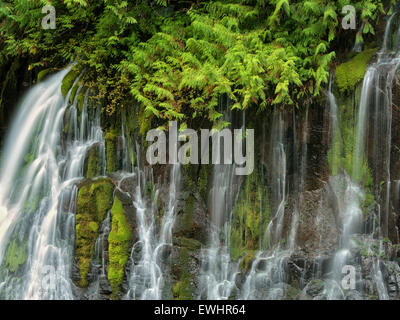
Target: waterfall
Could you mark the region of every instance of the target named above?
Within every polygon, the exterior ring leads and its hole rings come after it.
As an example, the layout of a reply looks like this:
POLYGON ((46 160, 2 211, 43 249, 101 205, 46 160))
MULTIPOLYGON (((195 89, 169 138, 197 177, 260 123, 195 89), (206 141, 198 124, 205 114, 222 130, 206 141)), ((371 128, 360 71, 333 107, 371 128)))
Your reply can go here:
MULTIPOLYGON (((264 299, 268 300, 281 299, 285 296, 288 277, 288 267, 287 263, 291 250, 286 250, 286 236, 283 231, 285 220, 285 207, 287 204, 287 150, 285 120, 284 115, 282 111, 276 111, 272 118, 272 129, 270 139, 270 152, 271 196, 272 208, 275 208, 275 212, 271 219, 265 232, 265 237, 268 241, 268 250, 259 250, 249 272, 246 277, 240 293, 240 299, 264 299)), ((295 247, 295 238, 298 221, 298 215, 294 212, 291 222, 291 225, 287 239, 289 248, 295 247)), ((295 118, 293 115, 293 123, 295 127, 295 118)), ((295 133, 293 138, 297 139, 295 133)))
MULTIPOLYGON (((340 221, 342 228, 342 233, 338 250, 333 259, 331 279, 327 284, 325 289, 328 299, 345 299, 345 293, 340 284, 343 274, 342 269, 348 265, 358 267, 353 255, 354 241, 354 235, 360 234, 363 228, 363 215, 361 207, 366 195, 362 185, 363 178, 365 180, 367 161, 371 149, 374 162, 374 173, 376 181, 384 181, 385 187, 384 198, 380 200, 383 205, 383 210, 378 205, 378 231, 374 226, 371 233, 367 237, 372 241, 377 235, 380 242, 377 256, 373 263, 371 278, 378 293, 379 299, 388 300, 389 296, 383 280, 381 267, 385 263, 379 258, 384 252, 382 244, 382 237, 387 237, 389 232, 388 225, 391 185, 390 170, 391 136, 392 106, 392 86, 396 70, 398 69, 400 61, 398 53, 393 53, 398 50, 396 43, 393 47, 391 39, 394 19, 398 13, 394 13, 388 20, 386 27, 382 48, 378 55, 378 61, 367 68, 362 85, 355 130, 354 152, 351 171, 344 175, 340 174, 334 177, 330 177, 330 183, 334 192, 339 200, 340 221), (372 148, 367 149, 367 135, 373 133, 373 143, 372 148), (369 116, 373 115, 372 127, 369 121, 369 116)), ((336 135, 339 129, 337 125, 337 108, 335 100, 330 89, 329 98, 332 119, 331 125, 336 135)), ((375 186, 375 196, 379 201, 380 193, 375 186)), ((368 252, 372 252, 371 245, 367 245, 368 252)), ((363 288, 357 287, 359 291, 363 292, 363 288)), ((396 30, 396 39, 400 31, 396 30)))
POLYGON ((73 104, 68 109, 69 92, 65 100, 61 93, 61 81, 71 68, 67 68, 32 88, 22 102, 11 128, 3 154, 0 177, 0 201, 1 205, 0 222, 0 264, 9 268, 2 268, 0 274, 0 297, 7 299, 73 299, 70 275, 74 244, 75 207, 77 195, 76 183, 83 177, 83 167, 87 151, 95 144, 104 145, 103 135, 99 125, 99 116, 88 117, 86 94, 80 124, 77 115, 77 100, 75 95, 73 104), (62 143, 63 121, 67 109, 71 117, 68 139, 62 143))
POLYGON ((235 288, 235 278, 238 272, 238 263, 232 262, 230 254, 231 213, 236 193, 235 186, 234 165, 221 165, 214 165, 213 172, 212 185, 209 196, 211 219, 211 230, 209 241, 211 245, 208 249, 204 249, 202 253, 202 273, 200 279, 200 286, 201 298, 216 300, 224 300, 228 299, 235 288))
POLYGON ((274 117, 272 126, 271 142, 272 148, 271 155, 272 153, 271 163, 273 170, 271 170, 272 174, 272 199, 276 200, 277 208, 275 213, 268 227, 267 232, 268 233, 267 237, 270 242, 270 246, 278 244, 282 238, 282 233, 284 220, 286 197, 287 193, 286 186, 287 161, 284 137, 284 121, 282 112, 274 113, 274 117))
MULTIPOLYGON (((219 100, 220 125, 230 124, 229 129, 249 126, 264 132, 257 137, 256 163, 251 176, 236 176, 236 164, 216 164, 193 170, 179 164, 148 166, 142 158, 145 146, 143 132, 149 123, 161 125, 162 118, 147 123, 137 108, 120 110, 103 125, 108 128, 105 138, 101 122, 101 107, 91 105, 90 92, 78 76, 65 98, 61 93, 62 81, 72 67, 60 71, 32 87, 22 99, 6 139, 0 163, 0 299, 98 299, 153 300, 191 297, 216 300, 243 299, 378 299, 385 300, 400 297, 398 248, 392 239, 399 236, 394 217, 400 208, 400 185, 398 164, 400 153, 396 144, 397 134, 392 125, 398 116, 392 91, 400 63, 400 15, 396 12, 388 18, 378 59, 367 67, 363 79, 352 93, 340 94, 335 85, 335 72, 331 73, 326 93, 326 105, 305 101, 304 109, 278 107, 263 114, 250 111, 239 113, 231 110, 233 103, 224 95, 219 100), (108 180, 107 202, 100 218, 92 223, 90 247, 82 256, 78 254, 79 218, 89 205, 81 206, 81 190, 98 180, 108 180), (111 232, 123 228, 129 236, 113 248, 111 232), (354 288, 349 289, 343 281, 346 270, 355 270, 354 288), (96 173, 87 174, 92 152, 96 152, 96 173), (125 221, 119 222, 112 198, 125 221), (112 278, 114 265, 118 265, 118 277, 112 278)), ((220 153, 226 146, 218 140, 220 153)), ((89 201, 100 203, 96 196, 89 201)), ((362 50, 357 43, 353 50, 362 50)))
MULTIPOLYGON (((208 241, 209 245, 207 248, 203 248, 200 254, 201 262, 199 299, 226 300, 234 296, 238 289, 236 285, 236 278, 239 272, 239 261, 232 261, 230 251, 231 245, 232 211, 239 191, 240 181, 239 177, 235 175, 235 163, 231 164, 219 164, 213 165, 211 187, 208 196, 208 204, 210 215, 210 233, 208 241)), ((231 101, 226 97, 220 99, 220 108, 224 115, 224 121, 230 122, 230 127, 237 125, 244 130, 245 115, 238 121, 233 121, 235 120, 230 109, 231 101)), ((224 146, 218 141, 221 158, 223 159, 223 151, 224 146)))
POLYGON ((163 298, 163 292, 165 272, 163 261, 164 254, 170 250, 172 246, 172 231, 174 224, 179 191, 181 170, 180 165, 172 165, 170 174, 168 203, 162 218, 160 227, 158 229, 156 224, 157 204, 159 190, 153 189, 150 201, 146 198, 145 192, 148 182, 154 187, 154 179, 151 171, 146 170, 136 167, 133 173, 137 180, 137 184, 133 203, 136 210, 138 241, 133 245, 130 256, 131 264, 131 271, 128 277, 128 283, 129 289, 124 299, 151 300, 158 300, 163 298))

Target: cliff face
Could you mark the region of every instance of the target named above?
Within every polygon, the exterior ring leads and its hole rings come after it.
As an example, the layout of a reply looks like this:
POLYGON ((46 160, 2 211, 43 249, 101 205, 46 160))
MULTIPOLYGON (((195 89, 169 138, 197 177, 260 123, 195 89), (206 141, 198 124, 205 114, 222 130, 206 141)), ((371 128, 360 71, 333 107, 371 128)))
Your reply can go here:
MULTIPOLYGON (((247 127, 255 128, 256 166, 252 175, 237 180, 238 188, 233 197, 232 212, 226 214, 229 232, 220 245, 228 245, 232 264, 239 263, 231 298, 240 297, 251 273, 263 272, 267 265, 256 255, 259 250, 270 251, 278 245, 281 249, 290 251, 275 268, 285 269, 285 276, 281 279, 285 284, 281 298, 293 299, 324 298, 323 279, 329 278, 337 249, 343 229, 342 220, 344 201, 337 189, 337 184, 343 183, 348 174, 343 169, 332 176, 330 154, 333 129, 330 120, 329 106, 313 105, 300 112, 275 111, 259 115, 247 115, 247 127), (272 159, 277 137, 276 128, 277 114, 280 114, 280 138, 285 150, 286 169, 280 172, 279 163, 272 159), (277 236, 274 228, 282 198, 278 191, 277 179, 283 179, 279 174, 285 176, 285 200, 281 234, 277 236)), ((125 139, 117 131, 107 143, 105 159, 114 159, 113 171, 106 173, 114 188, 112 208, 120 202, 130 235, 124 248, 118 248, 118 277, 111 280, 109 272, 99 278, 100 269, 95 267, 98 262, 93 254, 87 277, 87 283, 83 286, 80 250, 76 250, 73 278, 76 286, 76 298, 91 298, 95 296, 103 298, 121 298, 129 296, 131 281, 140 281, 140 277, 132 280, 131 273, 141 262, 143 250, 139 233, 143 226, 134 203, 138 201, 137 192, 139 187, 146 218, 154 224, 152 245, 154 251, 163 228, 163 218, 170 207, 171 187, 171 165, 149 167, 143 159, 144 148, 135 149, 135 166, 140 165, 127 177, 123 172, 123 147, 125 139)), ((175 200, 175 218, 171 232, 171 244, 163 248, 156 259, 163 274, 162 297, 168 299, 188 299, 204 297, 200 275, 210 272, 205 255, 213 240, 210 236, 213 211, 211 200, 215 181, 213 166, 186 165, 179 168, 180 179, 175 200)), ((377 298, 377 292, 371 279, 376 257, 380 255, 386 270, 397 270, 397 243, 396 226, 398 222, 397 205, 391 205, 389 235, 383 251, 369 249, 379 246, 379 241, 355 235, 352 248, 354 264, 360 267, 360 273, 365 275, 358 287, 366 288, 356 293, 351 293, 345 298, 377 298)), ((379 204, 378 200, 364 205, 364 232, 368 233, 373 218, 379 204)), ((397 298, 399 285, 395 277, 398 271, 388 272, 384 275, 384 283, 390 290, 390 298, 397 298)), ((83 188, 99 184, 98 180, 93 178, 88 164, 86 175, 91 177, 79 188, 77 214, 80 210, 79 203, 84 200, 83 188)), ((110 250, 110 235, 103 237, 104 268, 108 269, 113 254, 110 250)), ((340 108, 343 114, 352 113, 356 94, 345 98, 340 108)), ((393 107, 392 145, 396 146, 398 122, 393 107)), ((394 147, 391 175, 396 186, 396 147, 394 147)), ((259 285, 257 298, 264 298, 269 286, 259 285)), ((352 116, 343 120, 342 128, 355 126, 352 116)), ((98 201, 92 201, 94 208, 87 208, 89 214, 96 216, 98 201)), ((143 139, 135 133, 136 127, 124 130, 132 133, 131 140, 143 139)), ((371 170, 376 185, 382 178, 378 172, 371 170)), ((79 240, 81 229, 77 218, 76 236, 79 240)), ((372 157, 368 165, 373 168, 377 159, 372 157)), ((90 241, 93 248, 98 238, 92 237, 90 241)), ((372 144, 373 134, 368 139, 367 145, 372 144)), ((111 232, 117 226, 110 221, 111 232)), ((98 163, 89 157, 87 163, 98 163)), ((111 208, 111 221, 116 219, 111 208)), ((346 153, 339 153, 337 157, 345 157, 346 153)), ((393 196, 391 200, 394 204, 397 199, 393 196)), ((378 197, 385 199, 384 193, 378 197)))
MULTIPOLYGON (((149 165, 145 158, 148 145, 145 136, 148 130, 159 125, 158 120, 148 116, 135 102, 115 99, 122 106, 106 116, 99 98, 103 94, 94 84, 83 82, 78 66, 67 72, 53 94, 45 101, 40 100, 42 91, 36 91, 38 98, 31 104, 38 109, 47 103, 53 106, 35 123, 36 127, 26 139, 27 149, 18 157, 20 169, 10 190, 10 199, 19 205, 20 215, 11 229, 9 239, 0 245, 5 254, 0 267, 0 283, 6 283, 7 290, 0 294, 0 298, 25 297, 26 282, 31 286, 31 258, 51 257, 45 263, 63 263, 65 277, 59 281, 71 289, 68 298, 87 299, 400 299, 399 239, 400 215, 400 93, 396 55, 367 47, 362 53, 350 53, 331 75, 330 83, 323 96, 298 108, 276 107, 264 110, 233 111, 231 101, 223 94, 218 104, 230 128, 249 128, 255 131, 255 169, 249 176, 235 176, 234 165, 149 165), (59 249, 60 259, 34 250, 42 217, 55 210, 59 213, 49 234, 54 235, 43 248, 59 249), (354 267, 355 287, 347 290, 342 284, 343 267, 354 267), (51 131, 42 131, 53 122, 60 124, 51 131), (22 194, 20 185, 33 188, 22 194)), ((26 61, 16 59, 7 69, 0 94, 0 106, 13 105, 32 75, 26 71, 26 61)), ((189 122, 196 130, 210 127, 210 118, 189 122)), ((12 108, 0 110, 0 124, 12 115, 12 108)), ((42 71, 36 82, 46 81, 50 71, 42 71)), ((2 159, 10 161, 10 154, 3 153, 2 159)), ((25 103, 26 111, 32 109, 25 103)))

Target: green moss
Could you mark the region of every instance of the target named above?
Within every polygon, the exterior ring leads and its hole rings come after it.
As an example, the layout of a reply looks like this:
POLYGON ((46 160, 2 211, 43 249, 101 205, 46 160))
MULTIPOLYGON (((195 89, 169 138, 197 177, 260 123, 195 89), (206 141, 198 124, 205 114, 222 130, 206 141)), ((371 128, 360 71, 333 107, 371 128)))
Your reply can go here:
POLYGON ((139 133, 142 137, 146 137, 147 133, 151 128, 152 118, 153 118, 153 114, 146 116, 146 114, 144 110, 144 108, 142 108, 139 113, 139 133))
POLYGON ((255 259, 255 252, 257 251, 248 251, 245 255, 241 261, 240 266, 240 267, 243 272, 247 272, 250 268, 252 264, 255 259))
POLYGON ((53 70, 55 69, 49 68, 47 69, 41 70, 38 74, 37 79, 37 83, 41 82, 47 75, 55 71, 53 70))
POLYGON ((285 301, 286 300, 297 300, 299 297, 302 291, 297 288, 290 286, 286 293, 285 301))
POLYGON ((115 196, 113 205, 111 210, 112 222, 111 231, 108 238, 109 246, 109 256, 108 279, 113 291, 112 297, 116 298, 120 290, 124 275, 124 269, 129 257, 130 244, 132 237, 132 232, 131 227, 127 221, 123 207, 121 202, 117 196, 115 196))
POLYGON ((175 300, 193 300, 193 293, 195 289, 193 284, 193 280, 194 276, 188 271, 189 265, 189 252, 193 250, 191 250, 185 247, 181 248, 180 260, 178 269, 180 270, 180 275, 178 280, 175 284, 172 289, 173 296, 175 300))
POLYGON ((95 147, 91 148, 89 152, 88 160, 88 164, 86 174, 86 178, 93 178, 100 175, 101 173, 101 163, 99 157, 99 149, 96 145, 95 147))
POLYGON ((83 109, 86 91, 89 90, 85 87, 83 87, 79 93, 76 99, 77 107, 79 111, 79 113, 80 115, 83 109))
POLYGON ((63 78, 61 87, 61 91, 64 97, 66 97, 68 93, 68 92, 71 88, 72 87, 75 80, 79 75, 79 74, 77 71, 73 70, 70 71, 69 71, 67 75, 63 78))
POLYGON ((107 132, 105 136, 106 148, 106 154, 107 172, 110 173, 115 172, 117 167, 116 162, 116 135, 113 133, 109 131, 110 132, 107 132))
POLYGON ((15 239, 13 240, 12 240, 10 244, 9 244, 5 254, 5 265, 8 269, 10 272, 14 272, 18 270, 20 266, 21 266, 26 262, 27 258, 27 240, 21 243, 17 240, 15 239))
POLYGON ((26 154, 24 158, 25 163, 28 164, 32 163, 33 161, 34 159, 35 161, 35 156, 34 154, 29 152, 29 153, 26 154))
POLYGON ((188 278, 187 278, 182 281, 178 281, 174 286, 172 290, 173 291, 173 295, 175 300, 191 300, 193 299, 192 294, 192 288, 190 284, 190 282, 188 278))
POLYGON ((209 181, 210 173, 212 166, 210 165, 201 165, 198 181, 198 190, 203 199, 203 200, 207 201, 208 194, 209 188, 209 181))
POLYGON ((76 225, 75 231, 76 233, 76 244, 75 251, 77 258, 81 279, 79 283, 81 287, 87 287, 87 277, 90 267, 90 263, 93 257, 95 241, 98 236, 99 225, 104 219, 108 210, 111 208, 113 191, 114 187, 109 179, 99 179, 94 181, 89 181, 80 188, 78 194, 77 206, 76 225))
POLYGON ((93 221, 88 224, 90 225, 88 225, 90 230, 96 233, 97 233, 99 228, 99 224, 96 222, 93 221))
POLYGON ((74 88, 72 88, 69 100, 71 104, 73 103, 76 93, 79 87, 79 85, 78 84, 74 84, 76 85, 72 87, 74 88))
POLYGON ((237 261, 239 258, 241 254, 242 238, 240 232, 241 231, 237 229, 233 229, 231 233, 231 240, 230 251, 231 257, 233 261, 237 261))
POLYGON ((353 58, 349 61, 342 64, 336 68, 336 81, 339 89, 341 93, 349 93, 353 91, 357 83, 359 83, 363 78, 367 67, 369 62, 376 51, 376 49, 368 49, 358 54, 353 58))
POLYGON ((233 210, 230 247, 231 259, 236 260, 243 254, 245 250, 253 250, 265 247, 263 239, 266 228, 269 222, 270 212, 269 199, 267 189, 262 180, 258 168, 253 171, 253 175, 247 176, 233 210))
POLYGON ((196 239, 181 237, 174 237, 173 241, 174 245, 187 248, 188 250, 193 251, 201 249, 202 244, 197 240, 196 239))
POLYGON ((190 230, 192 228, 193 224, 193 220, 194 202, 194 197, 191 193, 185 202, 185 208, 184 223, 184 227, 186 230, 190 230))
POLYGON ((343 169, 350 176, 352 180, 357 182, 363 187, 365 194, 365 200, 362 206, 364 214, 370 212, 376 202, 373 193, 373 181, 368 162, 364 155, 359 159, 354 159, 357 132, 356 131, 357 120, 356 117, 356 107, 359 103, 355 98, 360 96, 360 86, 357 86, 352 96, 347 96, 338 100, 338 127, 332 140, 328 152, 328 162, 331 176, 337 176, 343 169), (355 162, 360 163, 360 168, 354 172, 354 166, 355 162))

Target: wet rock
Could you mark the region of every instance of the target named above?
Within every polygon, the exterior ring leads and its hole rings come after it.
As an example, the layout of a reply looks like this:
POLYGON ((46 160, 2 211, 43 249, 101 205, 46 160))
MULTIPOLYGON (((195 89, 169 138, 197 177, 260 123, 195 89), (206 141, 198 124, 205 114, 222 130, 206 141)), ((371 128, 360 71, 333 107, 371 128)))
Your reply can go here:
POLYGON ((296 231, 296 235, 295 242, 299 249, 307 253, 308 256, 320 256, 333 251, 339 238, 340 232, 336 222, 335 213, 335 208, 329 199, 330 193, 328 189, 323 188, 311 191, 306 191, 297 196, 289 198, 287 212, 284 231, 288 235, 290 232, 291 220, 296 212, 299 212, 298 223, 298 227, 296 231))
POLYGON ((324 289, 324 283, 322 280, 318 279, 313 279, 315 280, 311 280, 306 286, 304 290, 305 293, 309 296, 314 298, 321 295, 324 289))

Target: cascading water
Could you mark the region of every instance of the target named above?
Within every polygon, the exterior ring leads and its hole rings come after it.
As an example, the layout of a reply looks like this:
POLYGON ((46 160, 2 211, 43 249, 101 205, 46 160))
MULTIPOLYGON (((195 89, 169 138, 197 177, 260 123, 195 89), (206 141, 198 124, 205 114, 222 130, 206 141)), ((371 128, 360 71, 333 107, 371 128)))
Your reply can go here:
POLYGON ((211 247, 203 250, 202 254, 203 266, 202 274, 200 280, 201 298, 217 300, 223 300, 228 299, 235 288, 235 277, 238 271, 238 264, 231 261, 230 249, 231 215, 235 195, 234 184, 235 177, 234 174, 234 165, 221 165, 214 166, 212 187, 210 191, 211 231, 210 239, 211 247))
POLYGON ((99 116, 91 115, 93 120, 89 121, 86 105, 87 94, 85 98, 85 106, 81 116, 81 124, 78 123, 76 98, 68 110, 69 93, 65 100, 60 89, 62 80, 69 68, 51 77, 33 88, 25 98, 13 124, 5 147, 0 178, 1 182, 0 199, 1 206, 0 259, 1 264, 9 267, 1 269, 0 282, 0 298, 11 299, 73 299, 70 277, 74 243, 74 225, 77 190, 76 183, 83 177, 83 167, 87 151, 95 144, 104 145, 103 135, 100 127, 99 116), (64 144, 60 143, 66 109, 71 116, 69 123, 69 135, 64 144))
MULTIPOLYGON (((88 103, 89 92, 85 91, 83 105, 78 108, 77 97, 82 95, 83 86, 79 86, 70 106, 70 92, 64 100, 61 94, 61 81, 71 68, 62 71, 31 89, 21 105, 6 144, 0 169, 0 299, 74 299, 77 292, 90 299, 110 298, 111 291, 108 279, 108 236, 113 227, 112 211, 106 214, 97 231, 88 276, 88 287, 77 288, 71 280, 73 275, 75 220, 78 187, 84 178, 85 163, 91 150, 95 149, 100 162, 98 176, 107 176, 114 190, 114 199, 120 195, 124 206, 130 206, 131 212, 125 213, 136 243, 130 243, 130 258, 125 266, 121 289, 117 295, 125 299, 160 299, 175 296, 174 282, 186 285, 182 279, 188 271, 181 266, 173 270, 169 264, 181 251, 190 250, 191 258, 196 254, 196 273, 190 280, 198 286, 192 294, 201 299, 287 299, 290 292, 298 290, 295 297, 311 296, 315 299, 368 299, 375 296, 384 300, 394 297, 388 284, 387 274, 400 271, 397 263, 390 264, 385 258, 386 244, 393 229, 389 216, 399 208, 400 180, 392 181, 391 173, 392 133, 392 87, 400 61, 399 48, 398 13, 388 18, 383 44, 376 63, 367 68, 360 91, 354 92, 361 99, 350 107, 342 105, 344 97, 335 97, 334 77, 331 77, 327 94, 328 106, 324 112, 329 116, 329 140, 310 143, 310 134, 316 141, 315 112, 307 105, 303 114, 299 111, 275 110, 264 129, 269 135, 260 146, 265 149, 254 178, 235 176, 235 164, 213 165, 208 197, 210 225, 207 248, 201 237, 190 239, 195 228, 174 233, 175 220, 184 210, 178 206, 186 191, 181 193, 181 181, 186 172, 178 165, 171 165, 168 182, 155 181, 153 169, 143 164, 139 145, 134 152, 131 144, 133 125, 124 128, 129 119, 121 118, 122 131, 115 141, 115 153, 120 171, 106 172, 106 144, 100 124, 100 108, 94 109, 88 103), (312 163, 313 158, 320 166, 315 150, 318 143, 329 145, 327 167, 319 172, 312 163), (343 270, 347 265, 356 269, 356 295, 343 287, 343 270), (375 198, 367 211, 364 206, 368 197, 375 198), (367 189, 365 179, 370 176, 373 182, 367 189), (244 200, 240 197, 244 191, 251 195, 244 200), (186 240, 193 240, 191 249, 186 247, 186 240), (346 164, 335 158, 345 155, 346 164), (344 119, 346 111, 353 119, 344 119), (335 159, 339 167, 332 171, 335 159), (308 177, 318 171, 318 177, 308 177), (324 241, 325 233, 330 242, 324 241)), ((195 193, 200 191, 193 187, 193 201, 202 201, 195 193)), ((207 214, 196 212, 196 219, 203 219, 207 214)), ((234 122, 225 107, 226 121, 234 122)))
MULTIPOLYGON (((375 167, 374 172, 377 181, 384 179, 386 188, 385 197, 382 202, 383 210, 378 205, 378 230, 374 224, 371 234, 367 236, 370 240, 363 240, 367 242, 372 240, 374 236, 380 239, 377 257, 374 261, 370 277, 372 281, 380 299, 387 300, 389 296, 383 280, 381 266, 383 262, 379 259, 384 252, 381 238, 388 235, 389 200, 390 190, 390 164, 391 130, 392 86, 395 74, 400 62, 397 52, 398 48, 391 45, 393 23, 397 14, 395 13, 388 19, 382 49, 378 54, 378 61, 370 66, 365 73, 361 91, 356 127, 352 170, 347 174, 340 174, 334 177, 330 177, 330 183, 334 192, 339 200, 339 211, 342 233, 338 250, 333 259, 331 270, 331 276, 325 287, 325 293, 328 299, 346 299, 346 294, 341 283, 343 276, 343 267, 348 266, 358 267, 352 251, 355 245, 354 235, 360 234, 363 229, 363 220, 362 205, 366 195, 360 183, 365 176, 365 164, 367 160, 366 135, 372 130, 374 138, 372 147, 375 167), (371 112, 374 116, 373 126, 368 128, 368 117, 371 112)), ((330 89, 329 98, 331 113, 331 126, 335 135, 340 133, 337 119, 338 115, 336 102, 330 89)), ((375 187, 375 196, 378 200, 380 196, 378 189, 375 187)), ((364 292, 366 288, 357 288, 360 292, 364 292)), ((370 246, 367 251, 372 252, 370 246)))
MULTIPOLYGON (((291 251, 281 248, 284 239, 283 234, 283 228, 285 217, 285 211, 287 191, 287 182, 286 178, 287 170, 287 162, 285 146, 285 135, 284 118, 282 112, 276 112, 273 117, 272 123, 271 146, 271 181, 272 187, 271 200, 276 210, 267 228, 265 238, 268 242, 268 246, 269 250, 265 251, 261 250, 259 251, 245 280, 240 295, 240 299, 282 299, 285 293, 285 283, 287 283, 287 261, 291 251)), ((292 229, 289 236, 289 245, 294 247, 295 239, 295 234, 297 226, 296 215, 293 216, 292 223, 292 229)))
MULTIPOLYGON (((237 288, 235 282, 236 277, 239 271, 239 263, 231 260, 230 243, 232 220, 232 212, 235 200, 238 194, 239 180, 235 173, 235 164, 217 164, 213 166, 212 179, 212 183, 208 198, 211 220, 209 241, 210 247, 202 250, 201 255, 202 266, 200 278, 200 299, 223 300, 228 300, 237 288)), ((224 101, 224 106, 220 106, 224 109, 226 121, 232 122, 232 115, 229 109, 230 101, 224 101)), ((218 141, 219 146, 222 154, 222 144, 218 141)))
POLYGON ((164 283, 164 276, 163 253, 172 247, 172 229, 174 225, 176 211, 176 207, 178 203, 177 195, 179 191, 180 181, 180 164, 172 165, 170 178, 169 199, 159 229, 157 228, 156 221, 158 190, 152 190, 151 201, 146 200, 145 191, 148 183, 154 186, 154 181, 151 172, 137 168, 133 173, 137 180, 137 184, 133 204, 136 209, 138 241, 133 246, 131 252, 131 271, 128 277, 129 288, 125 298, 139 300, 157 300, 162 298, 164 283))

